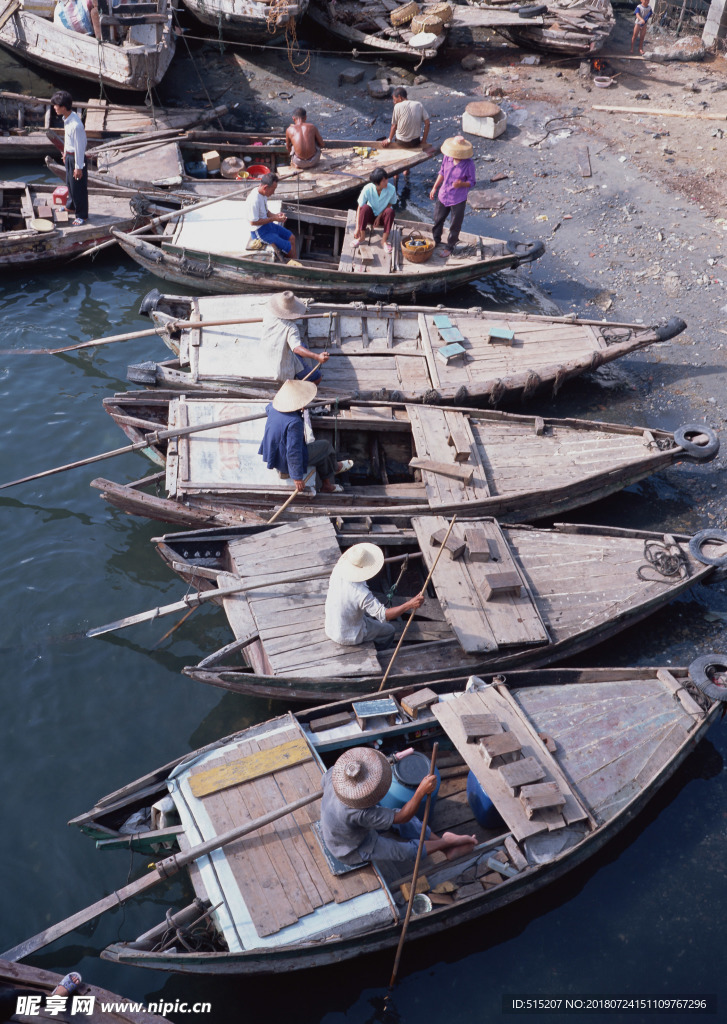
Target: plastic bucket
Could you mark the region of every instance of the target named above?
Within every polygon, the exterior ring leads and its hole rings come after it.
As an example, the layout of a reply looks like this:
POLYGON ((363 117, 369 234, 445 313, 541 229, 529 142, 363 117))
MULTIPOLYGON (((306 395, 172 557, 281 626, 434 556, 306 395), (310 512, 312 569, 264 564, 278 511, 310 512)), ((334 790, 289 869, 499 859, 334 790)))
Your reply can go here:
POLYGON ((481 827, 489 829, 495 829, 503 826, 503 820, 492 801, 487 795, 472 771, 468 774, 466 791, 468 802, 476 820, 481 827))
POLYGON ((270 172, 270 168, 268 166, 259 164, 252 164, 247 167, 247 171, 250 177, 255 178, 259 178, 270 172))
MULTIPOLYGON (((380 802, 382 806, 399 809, 405 805, 415 793, 418 785, 429 773, 429 758, 421 752, 414 752, 392 764, 392 781, 388 792, 380 802)), ((435 768, 435 774, 437 778, 437 786, 432 796, 430 815, 433 811, 441 781, 440 772, 435 768)), ((424 812, 425 798, 420 804, 416 814, 421 818, 424 812)))

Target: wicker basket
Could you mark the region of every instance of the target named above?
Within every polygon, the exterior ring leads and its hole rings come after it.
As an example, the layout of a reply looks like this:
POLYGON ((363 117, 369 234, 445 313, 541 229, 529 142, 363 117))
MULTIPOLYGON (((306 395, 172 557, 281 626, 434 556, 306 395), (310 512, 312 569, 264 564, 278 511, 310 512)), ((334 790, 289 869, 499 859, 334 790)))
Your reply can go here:
POLYGON ((444 23, 438 15, 427 12, 415 15, 411 21, 411 31, 416 34, 422 32, 429 32, 438 35, 442 32, 444 23))
POLYGON ((390 21, 393 26, 397 27, 402 26, 411 21, 414 15, 418 14, 420 9, 418 4, 411 0, 411 2, 406 3, 390 12, 390 21))
POLYGON ((436 15, 441 21, 443 25, 447 25, 452 21, 453 15, 453 10, 451 4, 444 2, 429 4, 425 6, 424 13, 430 15, 436 15))
POLYGON ((433 240, 427 239, 417 230, 413 230, 402 242, 402 252, 405 260, 412 263, 420 264, 428 261, 434 252, 435 244, 433 240))

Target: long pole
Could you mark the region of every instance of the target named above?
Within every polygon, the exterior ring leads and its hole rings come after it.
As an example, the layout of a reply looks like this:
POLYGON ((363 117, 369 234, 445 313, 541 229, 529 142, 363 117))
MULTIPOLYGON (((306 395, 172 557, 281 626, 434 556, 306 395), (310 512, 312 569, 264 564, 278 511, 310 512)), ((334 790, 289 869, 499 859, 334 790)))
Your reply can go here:
MULTIPOLYGON (((272 516, 268 521, 267 525, 271 525, 283 512, 291 503, 300 492, 295 488, 283 504, 272 516)), ((303 481, 304 485, 316 471, 314 467, 306 476, 303 481)))
MULTIPOLYGON (((412 609, 409 617, 385 672, 378 690, 380 692, 384 687, 406 634, 415 614, 416 609, 412 609)), ((419 593, 424 594, 429 583, 446 544, 457 517, 455 513, 450 523, 446 534, 430 571, 419 593)))
MULTIPOLYGON (((389 984, 389 994, 395 985, 402 951, 416 893, 416 886, 424 844, 431 804, 431 793, 427 793, 426 801, 419 841, 412 877, 410 894, 405 917, 395 957, 392 973, 389 984)), ((429 772, 430 775, 434 774, 439 743, 435 742, 433 746, 429 772)))
POLYGON ((152 871, 148 874, 119 890, 115 891, 94 904, 28 939, 2 954, 2 958, 14 962, 26 957, 95 918, 106 911, 122 904, 132 897, 153 887, 164 879, 173 875, 189 863, 249 834, 270 823, 309 804, 323 796, 321 789, 283 807, 272 811, 244 825, 228 831, 186 851, 174 855, 156 863, 152 871))

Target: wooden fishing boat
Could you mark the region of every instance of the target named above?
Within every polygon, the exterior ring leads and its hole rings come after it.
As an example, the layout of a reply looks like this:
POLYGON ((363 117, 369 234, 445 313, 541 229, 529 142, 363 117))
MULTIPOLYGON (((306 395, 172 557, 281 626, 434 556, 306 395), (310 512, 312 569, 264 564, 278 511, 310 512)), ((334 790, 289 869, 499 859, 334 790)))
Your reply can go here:
MULTIPOLYGON (((291 166, 283 138, 268 135, 193 129, 177 137, 162 136, 149 142, 139 138, 108 142, 88 153, 89 180, 99 187, 127 188, 132 196, 139 188, 148 192, 155 187, 184 195, 219 196, 258 186, 259 182, 253 177, 242 180, 233 177, 198 177, 206 172, 203 155, 211 151, 217 152, 221 161, 232 159, 241 167, 246 159, 249 166, 274 170, 281 178, 276 191, 276 199, 308 203, 341 197, 360 190, 368 181, 373 167, 382 166, 392 176, 433 158, 437 152, 431 147, 411 149, 385 148, 378 150, 374 142, 360 143, 355 140, 324 140, 325 147, 318 165, 309 171, 291 166)), ((65 178, 64 167, 57 161, 46 160, 48 168, 59 177, 65 178)))
POLYGON ((156 849, 158 878, 179 869, 173 851, 189 856, 206 840, 218 848, 188 864, 196 901, 176 913, 184 943, 178 942, 166 919, 133 941, 118 941, 102 952, 103 959, 159 970, 205 974, 277 973, 327 965, 397 945, 407 908, 403 887, 412 877, 385 878, 373 862, 344 872, 320 839, 318 798, 297 810, 287 809, 300 798, 320 796, 321 775, 347 748, 376 745, 389 757, 410 747, 428 762, 433 741, 440 741, 440 788, 430 816, 433 830, 475 834, 479 843, 469 855, 451 861, 423 858, 418 878, 426 898, 417 901, 407 932, 408 942, 437 934, 539 891, 591 857, 641 812, 723 712, 726 658, 704 656, 690 668, 557 669, 482 676, 421 687, 417 681, 366 700, 289 713, 228 736, 180 758, 109 795, 71 821, 107 848, 142 851, 145 863, 156 849), (501 817, 485 830, 480 826, 466 794, 471 775, 475 809, 485 794, 501 817), (183 924, 206 913, 211 924, 205 943, 193 943, 183 924), (247 824, 254 830, 233 842, 223 843, 224 833, 247 824), (277 820, 259 829, 255 826, 265 812, 277 820))
MULTIPOLYGON (((23 1021, 33 1021, 43 1024, 71 1019, 72 996, 67 998, 66 1009, 61 1011, 56 1007, 46 1008, 46 999, 62 981, 62 976, 41 968, 0 959, 0 1000, 4 1009, 12 1012, 11 1007, 17 1006, 17 995, 41 997, 41 1004, 34 1003, 31 1013, 18 1013, 10 1017, 3 1016, 2 1020, 23 1021)), ((168 1019, 143 1009, 141 1003, 131 1001, 99 987, 82 982, 75 995, 84 1001, 84 1008, 73 1014, 88 1024, 172 1024, 168 1019)), ((170 1010, 173 1004, 169 1003, 170 1010)))
MULTIPOLYGON (((547 386, 557 392, 566 381, 629 353, 678 335, 687 326, 679 317, 654 326, 508 312, 489 312, 477 307, 466 310, 450 307, 310 303, 310 313, 330 313, 330 318, 301 321, 302 343, 313 351, 323 349, 329 352, 320 388, 321 397, 418 402, 455 402, 460 405, 487 397, 492 405, 518 392, 526 399, 547 386), (452 357, 450 346, 453 338, 464 351, 452 357)), ((270 296, 222 297, 164 296, 154 289, 142 300, 141 311, 151 316, 163 340, 178 357, 170 362, 146 362, 129 367, 128 376, 133 383, 185 391, 223 390, 231 396, 258 398, 272 396, 280 385, 259 373, 260 323, 206 328, 205 322, 261 317, 270 296), (199 321, 200 326, 183 330, 175 328, 174 320, 199 321)))
POLYGON ((30 11, 17 0, 0 0, 0 46, 17 56, 55 72, 129 90, 146 91, 160 84, 173 57, 176 37, 172 29, 172 6, 164 0, 126 0, 122 8, 114 8, 114 14, 100 14, 104 41, 98 42, 94 36, 68 30, 53 23, 53 3, 37 2, 30 11), (108 35, 110 29, 123 33, 124 37, 120 43, 112 42, 108 35))
POLYGON ((307 15, 329 35, 351 44, 357 49, 361 48, 379 51, 383 54, 419 64, 423 61, 435 57, 446 40, 446 24, 430 32, 412 32, 411 14, 408 21, 398 21, 395 12, 411 5, 398 3, 393 0, 367 0, 363 3, 352 0, 311 0, 307 15))
MULTIPOLYGON (((495 519, 475 518, 455 523, 447 550, 436 565, 424 605, 417 611, 388 677, 392 684, 478 672, 547 665, 581 652, 647 616, 696 583, 705 580, 727 556, 723 534, 697 534, 696 538, 614 528, 556 523, 551 529, 500 525, 495 519)), ((333 700, 377 691, 392 654, 378 649, 371 643, 345 648, 328 639, 324 631, 324 606, 330 574, 344 548, 364 540, 379 543, 388 559, 377 584, 385 600, 393 589, 401 600, 420 591, 439 550, 432 538, 448 526, 445 516, 415 516, 407 528, 386 517, 306 518, 285 525, 241 527, 170 534, 157 539, 157 550, 173 571, 200 590, 250 588, 220 596, 234 639, 185 673, 200 681, 240 693, 300 701, 333 700)))
MULTIPOLYGON (((560 53, 573 56, 586 56, 597 53, 604 45, 615 25, 615 18, 610 0, 552 0, 544 10, 534 5, 523 5, 520 9, 520 15, 507 24, 491 25, 517 45, 550 53, 560 53), (529 13, 537 10, 539 15, 532 17, 529 13)), ((502 4, 508 4, 509 0, 490 0, 485 5, 472 0, 467 1, 475 7, 493 17, 502 13, 502 4)))
MULTIPOLYGON (((220 105, 212 110, 119 105, 110 103, 104 99, 92 99, 87 102, 74 101, 74 109, 82 119, 88 140, 102 140, 134 134, 147 135, 158 131, 174 129, 183 130, 225 114, 229 108, 220 105)), ((51 129, 62 139, 64 131, 62 118, 54 112, 50 99, 0 91, 0 158, 24 160, 40 159, 57 154, 57 149, 45 133, 51 129)))
MULTIPOLYGON (((520 522, 554 515, 605 496, 686 458, 713 459, 719 449, 719 440, 708 427, 697 444, 678 432, 686 450, 670 432, 575 419, 560 420, 462 408, 380 403, 342 407, 336 402, 315 407, 311 419, 316 438, 329 440, 341 457, 353 460, 353 470, 338 478, 344 492, 335 494, 299 495, 286 514, 292 519, 317 514, 355 514, 410 516, 434 512, 497 516, 520 522)), ((292 484, 267 468, 258 452, 264 432, 266 402, 210 395, 182 396, 173 392, 126 392, 103 400, 105 409, 134 443, 162 430, 229 421, 257 415, 263 418, 149 443, 144 452, 165 470, 143 483, 119 484, 103 479, 91 481, 106 501, 125 512, 190 527, 223 526, 265 522, 290 494, 292 484), (155 492, 163 484, 167 497, 155 492)))
POLYGON ((445 259, 434 257, 427 262, 415 263, 404 261, 402 243, 415 232, 431 240, 431 228, 420 222, 399 219, 391 233, 392 253, 386 251, 380 234, 369 235, 367 244, 353 247, 357 210, 340 211, 273 201, 267 203, 271 212, 281 208, 298 240, 297 259, 286 261, 276 246, 252 247, 260 244, 251 237, 251 229, 243 202, 225 199, 212 206, 194 210, 179 218, 173 232, 144 240, 119 231, 114 233, 122 249, 143 267, 159 277, 198 290, 220 293, 254 292, 288 289, 316 297, 326 295, 351 300, 388 301, 432 293, 442 293, 490 273, 538 259, 544 252, 543 242, 520 243, 462 233, 460 245, 445 259))
POLYGON ((111 238, 111 231, 118 226, 130 231, 145 223, 153 215, 168 212, 177 206, 171 199, 166 204, 153 202, 141 196, 131 204, 127 197, 114 195, 106 190, 89 189, 90 214, 86 223, 77 227, 72 226, 72 215, 65 215, 52 205, 53 186, 13 181, 0 181, 0 267, 11 269, 26 269, 31 266, 48 264, 75 256, 111 238))
POLYGON ((270 45, 284 39, 291 29, 306 12, 309 0, 224 0, 184 0, 185 6, 200 22, 214 28, 221 37, 243 38, 247 43, 260 43, 270 45))

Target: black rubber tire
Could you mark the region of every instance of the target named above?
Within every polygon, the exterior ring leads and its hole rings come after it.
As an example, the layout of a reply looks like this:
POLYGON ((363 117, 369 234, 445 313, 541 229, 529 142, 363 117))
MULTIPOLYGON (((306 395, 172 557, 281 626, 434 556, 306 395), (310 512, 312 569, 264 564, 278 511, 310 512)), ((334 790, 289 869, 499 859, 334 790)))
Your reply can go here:
POLYGON ((727 673, 727 656, 716 653, 707 655, 703 655, 690 664, 688 671, 690 677, 698 689, 713 700, 727 702, 727 686, 720 685, 710 678, 708 668, 717 668, 727 673))
POLYGON ((526 263, 533 262, 541 257, 545 251, 545 245, 540 239, 532 242, 518 242, 510 240, 506 244, 506 248, 509 253, 518 256, 520 263, 526 263))
POLYGON ((373 285, 368 291, 367 295, 368 301, 373 302, 382 301, 389 304, 393 298, 393 288, 382 285, 373 285))
POLYGON ((703 564, 721 567, 727 566, 727 555, 718 558, 714 558, 704 554, 701 549, 703 544, 709 541, 721 541, 727 543, 727 531, 716 529, 705 529, 695 534, 689 541, 689 549, 694 558, 695 558, 703 564))
POLYGON ((517 11, 519 17, 526 19, 546 14, 548 11, 548 6, 540 4, 542 5, 530 5, 519 7, 517 11))
POLYGON ((699 459, 710 459, 716 455, 719 450, 720 442, 716 433, 708 426, 701 424, 687 424, 674 431, 674 441, 689 455, 699 459), (707 436, 708 440, 706 444, 698 444, 688 438, 689 434, 702 434, 707 436))
POLYGON ((658 341, 665 341, 674 337, 683 332, 686 328, 686 322, 678 317, 673 317, 667 323, 655 328, 655 332, 657 336, 658 341))
POLYGON ((142 299, 139 310, 140 314, 150 316, 152 312, 156 311, 157 305, 162 296, 158 288, 153 288, 142 299))

